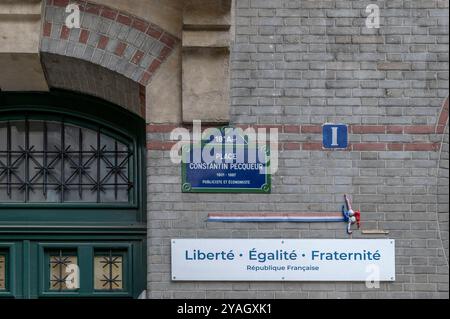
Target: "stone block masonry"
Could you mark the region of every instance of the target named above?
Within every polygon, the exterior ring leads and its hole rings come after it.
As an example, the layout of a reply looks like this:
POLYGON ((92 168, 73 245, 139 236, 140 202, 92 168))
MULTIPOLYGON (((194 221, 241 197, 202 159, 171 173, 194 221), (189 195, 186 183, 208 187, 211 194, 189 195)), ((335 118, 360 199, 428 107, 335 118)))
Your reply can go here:
POLYGON ((280 138, 279 170, 273 177, 273 189, 270 195, 240 194, 186 194, 181 192, 181 168, 171 163, 169 151, 173 144, 168 135, 175 125, 149 125, 147 130, 148 162, 149 297, 160 298, 448 298, 448 48, 448 0, 407 1, 389 1, 332 0, 328 1, 290 0, 236 0, 235 5, 235 34, 231 55, 231 126, 278 127, 280 138), (213 212, 336 212, 341 206, 343 193, 353 194, 354 207, 362 210, 363 228, 388 230, 390 235, 365 235, 355 231, 354 238, 396 238, 396 283, 381 283, 380 289, 367 289, 363 283, 247 282, 243 283, 171 282, 170 277, 170 238, 348 238, 341 224, 273 223, 207 223, 207 214, 213 212), (350 145, 347 150, 323 151, 321 145, 321 125, 328 122, 349 124, 350 145), (365 28, 366 6, 372 2, 380 6, 381 18, 379 30, 365 28))
POLYGON ((148 84, 159 67, 167 58, 180 41, 177 37, 163 30, 158 26, 131 15, 106 6, 84 1, 70 1, 79 5, 81 17, 81 28, 69 29, 65 24, 65 20, 68 15, 64 10, 69 3, 68 0, 51 0, 46 2, 44 23, 42 30, 41 51, 80 59, 97 64, 116 72, 144 86, 148 84))

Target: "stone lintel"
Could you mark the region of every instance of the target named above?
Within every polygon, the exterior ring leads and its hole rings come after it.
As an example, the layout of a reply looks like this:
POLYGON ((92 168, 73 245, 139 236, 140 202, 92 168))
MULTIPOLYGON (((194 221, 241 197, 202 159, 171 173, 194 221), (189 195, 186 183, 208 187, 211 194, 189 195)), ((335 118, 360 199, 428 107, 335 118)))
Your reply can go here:
POLYGON ((231 23, 231 0, 186 0, 183 13, 183 29, 186 30, 198 29, 215 30, 229 30, 231 23))
POLYGON ((19 15, 24 15, 22 16, 30 15, 34 15, 41 16, 41 0, 2 0, 0 3, 0 16, 19 15))
POLYGON ((1 72, 0 81, 0 89, 3 91, 48 91, 48 87, 42 66, 39 53, 0 53, 0 68, 1 72))
POLYGON ((41 29, 42 0, 6 0, 0 2, 0 28, 1 32, 0 41, 0 69, 2 72, 0 79, 0 89, 4 91, 47 91, 48 87, 40 59, 39 50, 39 45, 41 29))
POLYGON ((209 48, 230 48, 230 36, 228 31, 195 31, 189 30, 187 31, 183 31, 183 48, 202 48, 200 47, 209 48))
POLYGON ((229 78, 229 50, 210 48, 193 48, 183 50, 183 67, 182 72, 183 94, 183 122, 190 123, 194 120, 200 120, 205 123, 221 124, 229 122, 229 110, 230 98, 229 91, 230 87, 229 78))
POLYGON ((230 40, 231 10, 232 0, 187 0, 183 11, 182 72, 182 119, 184 123, 189 123, 195 120, 200 120, 205 123, 214 124, 223 124, 229 122, 230 87, 229 78, 230 40))

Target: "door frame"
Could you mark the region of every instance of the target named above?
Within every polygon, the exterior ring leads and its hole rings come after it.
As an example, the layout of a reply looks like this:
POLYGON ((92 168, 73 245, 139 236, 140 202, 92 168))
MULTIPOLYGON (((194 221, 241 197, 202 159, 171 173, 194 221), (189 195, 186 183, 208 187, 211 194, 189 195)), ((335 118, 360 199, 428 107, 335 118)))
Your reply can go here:
POLYGON ((135 150, 137 172, 135 172, 137 195, 134 205, 84 205, 63 203, 54 205, 28 204, 12 204, 0 203, 0 251, 7 251, 7 291, 0 291, 0 298, 16 298, 23 299, 69 297, 64 295, 44 292, 43 273, 43 259, 42 247, 52 247, 58 244, 72 246, 79 242, 85 247, 101 246, 106 243, 120 247, 130 247, 130 288, 126 294, 101 293, 72 295, 70 297, 114 298, 136 298, 146 289, 147 281, 146 241, 147 237, 146 214, 147 201, 146 196, 146 143, 145 120, 121 107, 97 98, 62 90, 52 90, 48 93, 20 92, 0 92, 0 118, 23 112, 29 112, 35 114, 53 114, 70 116, 88 123, 96 123, 112 130, 133 138, 135 150))

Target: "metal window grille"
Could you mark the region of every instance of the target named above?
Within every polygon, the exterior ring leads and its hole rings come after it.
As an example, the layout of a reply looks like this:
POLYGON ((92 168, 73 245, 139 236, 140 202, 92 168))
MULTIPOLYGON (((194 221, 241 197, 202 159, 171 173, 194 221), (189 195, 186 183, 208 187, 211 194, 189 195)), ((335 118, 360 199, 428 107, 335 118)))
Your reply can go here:
POLYGON ((131 194, 134 186, 130 171, 134 154, 131 145, 122 142, 103 133, 100 127, 96 129, 90 129, 59 121, 48 121, 24 119, 0 122, 0 202, 17 202, 22 203, 45 202, 57 202, 61 203, 72 202, 104 203, 111 202, 130 202, 131 194))

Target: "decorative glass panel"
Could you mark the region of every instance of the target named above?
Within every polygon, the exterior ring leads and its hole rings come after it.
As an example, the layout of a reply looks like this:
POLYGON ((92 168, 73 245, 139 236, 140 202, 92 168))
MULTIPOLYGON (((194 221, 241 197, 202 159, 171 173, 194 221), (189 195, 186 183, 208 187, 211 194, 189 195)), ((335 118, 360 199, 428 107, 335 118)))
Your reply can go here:
POLYGON ((66 254, 62 251, 57 252, 59 253, 49 255, 50 271, 50 290, 54 291, 55 290, 59 291, 66 290, 76 290, 78 285, 77 276, 79 274, 74 274, 75 270, 72 265, 77 265, 78 259, 75 254, 66 254))
POLYGON ((99 255, 94 256, 94 289, 97 290, 107 291, 122 290, 123 288, 123 255, 115 254, 110 250, 109 254, 99 255))
POLYGON ((0 255, 0 290, 5 290, 6 288, 6 258, 4 255, 0 255))
POLYGON ((19 202, 23 203, 56 202, 62 203, 69 202, 99 203, 118 202, 129 202, 131 191, 134 185, 130 175, 133 153, 129 146, 102 133, 100 129, 94 130, 56 121, 21 120, 17 121, 0 122, 0 202, 19 202))

